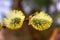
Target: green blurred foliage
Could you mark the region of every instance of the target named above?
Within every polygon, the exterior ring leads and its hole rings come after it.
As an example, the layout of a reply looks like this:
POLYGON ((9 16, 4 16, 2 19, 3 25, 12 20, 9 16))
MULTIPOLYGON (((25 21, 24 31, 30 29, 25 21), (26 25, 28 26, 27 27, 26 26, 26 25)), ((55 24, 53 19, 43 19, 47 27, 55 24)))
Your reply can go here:
POLYGON ((41 7, 45 6, 50 4, 51 1, 49 0, 35 0, 36 3, 41 7))

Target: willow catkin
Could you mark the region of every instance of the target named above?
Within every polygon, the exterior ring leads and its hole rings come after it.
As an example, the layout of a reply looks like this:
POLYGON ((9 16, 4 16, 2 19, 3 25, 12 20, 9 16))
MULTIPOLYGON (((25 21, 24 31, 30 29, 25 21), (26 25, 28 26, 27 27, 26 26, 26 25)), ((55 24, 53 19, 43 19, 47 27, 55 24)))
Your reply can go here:
POLYGON ((47 29, 50 28, 51 25, 53 21, 51 16, 47 14, 43 11, 39 12, 36 12, 34 16, 30 18, 29 23, 30 21, 30 23, 33 27, 34 28, 37 30, 42 31, 47 29))
POLYGON ((0 21, 0 31, 2 28, 2 23, 0 21))
POLYGON ((16 30, 22 27, 23 22, 25 18, 25 17, 22 11, 15 10, 11 10, 13 11, 9 12, 7 16, 6 17, 5 19, 4 17, 5 26, 10 29, 12 30, 16 30))

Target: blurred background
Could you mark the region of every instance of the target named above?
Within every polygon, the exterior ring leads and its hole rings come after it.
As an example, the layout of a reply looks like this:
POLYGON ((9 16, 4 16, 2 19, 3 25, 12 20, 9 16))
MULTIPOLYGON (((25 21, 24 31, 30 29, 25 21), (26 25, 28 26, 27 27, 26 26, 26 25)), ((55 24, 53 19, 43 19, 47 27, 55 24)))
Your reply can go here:
POLYGON ((60 29, 59 31, 60 27, 60 0, 0 0, 0 22, 4 23, 3 22, 3 18, 7 15, 9 11, 14 10, 19 10, 23 11, 26 16, 26 18, 33 14, 35 13, 33 12, 40 11, 44 11, 48 13, 53 19, 53 23, 51 27, 49 29, 42 31, 38 31, 32 28, 33 27, 28 25, 28 20, 26 21, 24 21, 23 27, 21 29, 14 31, 10 30, 6 28, 3 28, 0 32, 0 40, 60 40, 60 29))

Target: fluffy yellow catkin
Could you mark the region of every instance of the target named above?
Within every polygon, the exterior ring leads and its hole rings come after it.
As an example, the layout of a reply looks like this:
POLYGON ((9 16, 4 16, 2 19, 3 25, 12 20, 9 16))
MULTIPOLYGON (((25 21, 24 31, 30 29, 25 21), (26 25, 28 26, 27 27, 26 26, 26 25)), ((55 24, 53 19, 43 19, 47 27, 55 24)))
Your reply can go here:
POLYGON ((0 31, 2 28, 2 23, 0 21, 0 31))
POLYGON ((21 28, 25 18, 25 16, 22 11, 15 10, 11 10, 13 11, 10 11, 6 17, 5 19, 4 17, 5 26, 9 29, 13 30, 17 30, 17 29, 21 28))
POLYGON ((39 12, 36 12, 35 15, 30 18, 29 22, 33 27, 34 28, 37 30, 42 31, 47 29, 51 27, 49 26, 51 26, 53 21, 52 17, 43 11, 39 12))

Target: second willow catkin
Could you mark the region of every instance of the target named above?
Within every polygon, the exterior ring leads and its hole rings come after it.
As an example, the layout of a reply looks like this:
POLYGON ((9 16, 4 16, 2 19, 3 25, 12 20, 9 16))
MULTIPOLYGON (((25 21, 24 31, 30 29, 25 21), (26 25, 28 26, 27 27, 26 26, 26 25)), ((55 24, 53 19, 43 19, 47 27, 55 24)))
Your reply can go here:
POLYGON ((37 30, 42 31, 47 29, 50 28, 51 24, 52 25, 53 20, 51 16, 47 14, 43 11, 39 12, 36 12, 35 15, 30 18, 29 22, 33 27, 34 28, 37 30))

